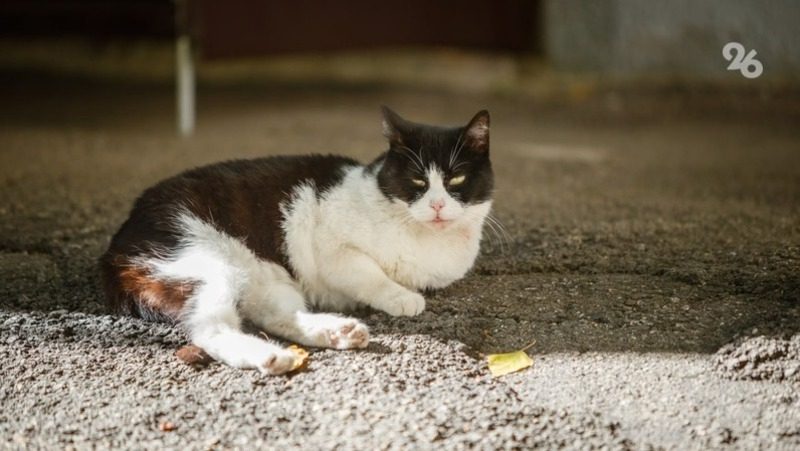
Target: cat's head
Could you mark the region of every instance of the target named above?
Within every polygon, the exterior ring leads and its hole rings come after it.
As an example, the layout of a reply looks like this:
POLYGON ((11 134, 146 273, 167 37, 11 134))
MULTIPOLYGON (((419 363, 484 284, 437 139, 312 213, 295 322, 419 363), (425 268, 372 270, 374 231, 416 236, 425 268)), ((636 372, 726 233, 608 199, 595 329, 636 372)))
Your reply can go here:
POLYGON ((383 129, 390 146, 377 177, 380 189, 387 198, 405 207, 415 221, 435 229, 446 229, 455 224, 485 215, 493 191, 493 174, 489 157, 489 133, 490 117, 487 110, 480 111, 463 127, 439 127, 414 123, 404 119, 387 107, 383 107, 383 129))

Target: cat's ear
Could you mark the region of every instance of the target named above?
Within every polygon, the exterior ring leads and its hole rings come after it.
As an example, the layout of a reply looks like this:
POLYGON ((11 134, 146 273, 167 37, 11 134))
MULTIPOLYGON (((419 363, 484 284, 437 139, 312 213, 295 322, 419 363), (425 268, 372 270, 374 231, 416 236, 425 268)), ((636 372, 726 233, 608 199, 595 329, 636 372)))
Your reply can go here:
POLYGON ((403 136, 408 127, 407 121, 398 114, 385 105, 381 106, 383 118, 382 127, 383 125, 383 135, 387 138, 391 145, 403 146, 403 136))
POLYGON ((477 152, 489 152, 490 113, 486 110, 480 110, 470 121, 464 130, 464 137, 466 146, 471 149, 477 152))

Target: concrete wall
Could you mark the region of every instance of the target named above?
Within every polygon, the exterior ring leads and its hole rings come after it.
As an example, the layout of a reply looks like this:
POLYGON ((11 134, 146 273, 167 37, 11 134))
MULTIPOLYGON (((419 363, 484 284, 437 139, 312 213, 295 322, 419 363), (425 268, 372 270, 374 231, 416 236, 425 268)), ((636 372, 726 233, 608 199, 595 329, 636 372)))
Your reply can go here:
POLYGON ((800 78, 800 0, 594 0, 544 0, 545 52, 557 68, 618 75, 695 76, 715 78, 741 77, 740 73, 725 70, 729 63, 722 56, 722 46, 731 41, 741 42, 748 51, 754 49, 764 68, 763 77, 768 79, 785 77, 800 78))

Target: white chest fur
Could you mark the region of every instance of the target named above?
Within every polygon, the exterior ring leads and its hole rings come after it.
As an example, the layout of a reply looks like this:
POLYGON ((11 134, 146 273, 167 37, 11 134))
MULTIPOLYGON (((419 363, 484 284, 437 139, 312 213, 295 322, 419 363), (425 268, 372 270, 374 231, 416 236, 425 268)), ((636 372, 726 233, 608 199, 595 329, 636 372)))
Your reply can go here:
POLYGON ((337 259, 343 250, 355 250, 372 258, 393 281, 412 289, 441 288, 461 278, 472 266, 479 250, 483 221, 491 207, 491 201, 467 207, 463 216, 445 230, 437 230, 414 222, 404 214, 402 205, 390 203, 379 191, 374 178, 359 167, 350 170, 341 184, 318 199, 310 185, 296 189, 292 201, 285 206, 286 251, 297 276, 310 298, 317 303, 327 303, 337 296, 329 292, 323 279, 324 265, 336 265, 342 263, 337 259))
POLYGON ((409 288, 416 289, 444 287, 461 278, 471 268, 478 253, 480 238, 480 228, 470 224, 462 224, 445 231, 428 230, 403 226, 393 230, 391 235, 385 235, 386 245, 363 250, 376 260, 390 278, 409 288))

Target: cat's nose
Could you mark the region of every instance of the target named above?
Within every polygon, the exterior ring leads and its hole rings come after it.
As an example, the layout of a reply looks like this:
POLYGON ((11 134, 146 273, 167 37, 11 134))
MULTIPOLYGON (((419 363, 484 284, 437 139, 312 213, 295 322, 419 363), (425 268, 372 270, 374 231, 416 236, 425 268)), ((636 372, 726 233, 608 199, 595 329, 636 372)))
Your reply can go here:
POLYGON ((430 204, 431 208, 435 210, 437 213, 445 206, 445 202, 444 199, 438 199, 436 200, 431 200, 430 204))

